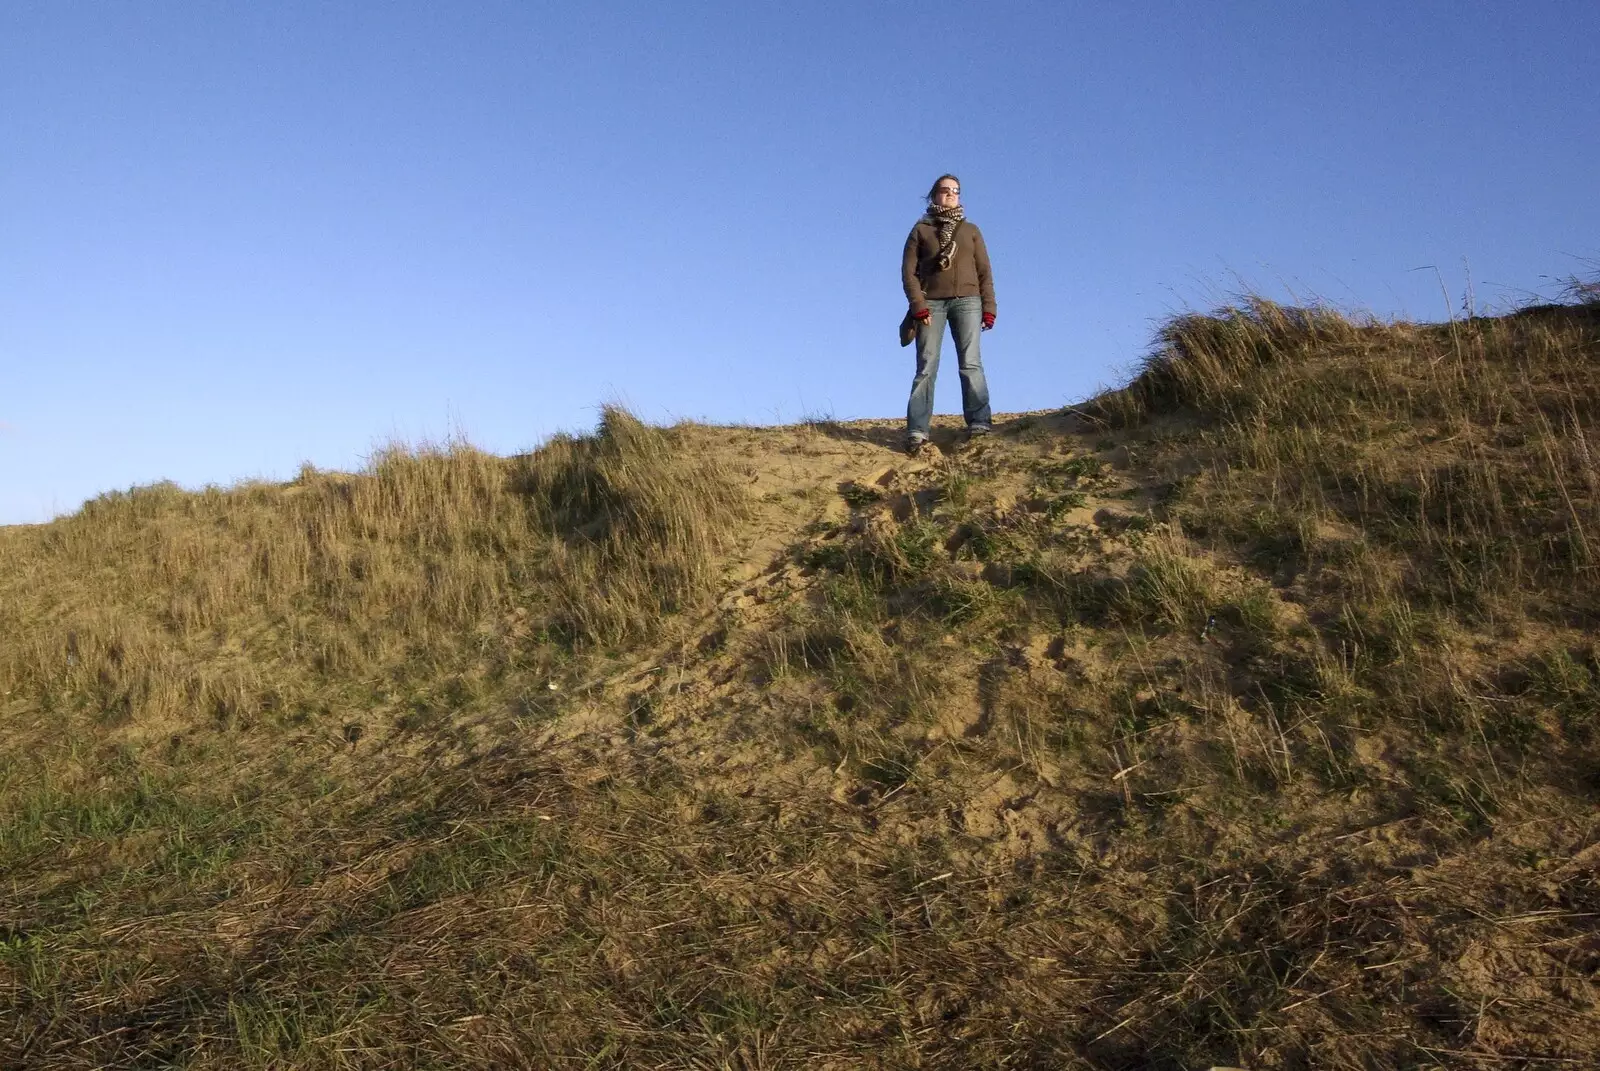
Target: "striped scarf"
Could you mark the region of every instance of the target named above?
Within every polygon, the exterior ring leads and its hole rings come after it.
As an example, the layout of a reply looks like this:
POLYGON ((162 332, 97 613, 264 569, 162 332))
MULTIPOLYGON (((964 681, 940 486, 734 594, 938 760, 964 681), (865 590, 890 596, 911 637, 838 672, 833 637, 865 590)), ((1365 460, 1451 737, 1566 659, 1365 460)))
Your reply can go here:
POLYGON ((965 219, 963 207, 958 205, 950 208, 928 207, 926 220, 937 229, 940 244, 937 260, 939 270, 944 271, 950 269, 957 246, 955 239, 955 232, 959 223, 965 219))

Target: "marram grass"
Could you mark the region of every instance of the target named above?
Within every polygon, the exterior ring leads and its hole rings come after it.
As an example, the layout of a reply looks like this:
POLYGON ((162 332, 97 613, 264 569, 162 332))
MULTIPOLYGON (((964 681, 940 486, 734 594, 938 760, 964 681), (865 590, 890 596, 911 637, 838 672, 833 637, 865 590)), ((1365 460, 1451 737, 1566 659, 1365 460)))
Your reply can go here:
POLYGON ((1600 779, 1596 437, 1600 320, 1581 304, 1438 325, 1387 324, 1255 301, 1167 324, 1135 380, 1077 410, 1002 419, 990 440, 906 463, 894 422, 815 422, 795 428, 648 427, 612 408, 594 431, 503 460, 462 445, 381 451, 364 471, 191 493, 160 485, 102 498, 55 524, 0 533, 0 1066, 193 1068, 588 1067, 1539 1068, 1600 1066, 1600 779))

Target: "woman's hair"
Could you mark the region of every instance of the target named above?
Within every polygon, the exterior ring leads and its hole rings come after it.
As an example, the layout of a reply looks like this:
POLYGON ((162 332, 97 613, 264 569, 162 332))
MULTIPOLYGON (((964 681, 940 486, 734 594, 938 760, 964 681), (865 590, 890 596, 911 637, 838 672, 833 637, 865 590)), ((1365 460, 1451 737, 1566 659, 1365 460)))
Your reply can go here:
POLYGON ((959 187, 960 181, 958 177, 952 174, 943 174, 936 179, 930 188, 926 196, 926 200, 931 204, 935 196, 935 193, 939 184, 947 179, 955 181, 959 187))

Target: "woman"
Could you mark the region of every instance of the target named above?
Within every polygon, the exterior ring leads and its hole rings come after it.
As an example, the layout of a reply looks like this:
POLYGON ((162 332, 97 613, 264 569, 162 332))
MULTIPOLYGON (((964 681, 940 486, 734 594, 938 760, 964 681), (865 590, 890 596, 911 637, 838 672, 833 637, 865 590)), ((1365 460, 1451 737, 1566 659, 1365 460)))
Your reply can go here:
POLYGON ((911 320, 916 324, 917 362, 907 413, 907 453, 915 457, 928 442, 942 338, 948 321, 957 349, 965 420, 969 438, 989 434, 991 418, 988 391, 980 357, 979 335, 995 325, 996 307, 989 260, 983 237, 977 226, 965 219, 960 199, 960 180, 946 173, 935 182, 927 195, 928 211, 912 228, 903 251, 902 274, 911 320))

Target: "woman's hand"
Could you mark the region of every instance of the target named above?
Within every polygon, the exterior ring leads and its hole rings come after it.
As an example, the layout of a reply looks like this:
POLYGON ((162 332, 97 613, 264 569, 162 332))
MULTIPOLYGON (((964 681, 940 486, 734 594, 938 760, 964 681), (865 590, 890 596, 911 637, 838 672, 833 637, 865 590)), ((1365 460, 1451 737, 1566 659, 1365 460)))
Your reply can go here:
POLYGON ((982 330, 989 330, 993 328, 996 320, 996 314, 987 312, 982 314, 982 330))
POLYGON ((926 325, 930 322, 931 314, 931 309, 924 307, 916 310, 911 313, 912 318, 926 325))

